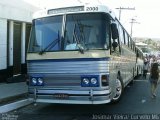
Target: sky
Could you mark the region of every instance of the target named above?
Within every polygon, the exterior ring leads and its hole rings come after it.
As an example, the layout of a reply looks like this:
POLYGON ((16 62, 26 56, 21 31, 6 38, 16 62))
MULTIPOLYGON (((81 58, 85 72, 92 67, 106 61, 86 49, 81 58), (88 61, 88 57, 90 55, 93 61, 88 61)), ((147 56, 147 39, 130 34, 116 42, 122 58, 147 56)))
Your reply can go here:
POLYGON ((135 10, 121 10, 121 17, 120 21, 124 27, 125 27, 129 34, 131 33, 131 19, 135 19, 135 23, 133 25, 132 32, 132 36, 135 37, 139 37, 156 38, 160 38, 160 0, 23 0, 39 7, 44 8, 48 6, 52 6, 53 8, 57 8, 62 6, 75 5, 82 3, 100 3, 107 6, 112 9, 115 13, 118 18, 119 16, 119 9, 115 9, 120 7, 127 8, 135 8, 135 10))

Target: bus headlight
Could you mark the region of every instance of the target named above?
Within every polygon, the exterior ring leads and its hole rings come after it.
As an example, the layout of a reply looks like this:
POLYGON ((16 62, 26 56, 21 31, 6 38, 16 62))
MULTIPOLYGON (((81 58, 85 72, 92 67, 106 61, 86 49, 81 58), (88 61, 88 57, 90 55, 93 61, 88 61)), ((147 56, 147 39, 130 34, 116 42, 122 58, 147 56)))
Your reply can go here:
POLYGON ((43 83, 44 83, 42 78, 38 78, 37 81, 37 85, 43 85, 43 83))
POLYGON ((97 79, 95 78, 91 78, 91 84, 95 84, 94 85, 97 83, 97 79))
POLYGON ((89 87, 89 84, 90 82, 88 78, 82 78, 81 86, 82 85, 84 87, 89 87))
POLYGON ((98 80, 99 79, 94 77, 92 78, 91 78, 90 82, 91 80, 91 85, 89 86, 94 87, 98 87, 99 85, 98 80))
POLYGON ((38 84, 37 83, 37 79, 36 78, 32 78, 31 80, 31 84, 34 85, 38 84))
POLYGON ((81 76, 81 86, 84 87, 98 87, 99 85, 99 76, 97 75, 88 75, 84 76, 81 76))
POLYGON ((43 77, 39 76, 31 76, 30 79, 30 85, 35 86, 40 86, 44 85, 44 82, 43 77))

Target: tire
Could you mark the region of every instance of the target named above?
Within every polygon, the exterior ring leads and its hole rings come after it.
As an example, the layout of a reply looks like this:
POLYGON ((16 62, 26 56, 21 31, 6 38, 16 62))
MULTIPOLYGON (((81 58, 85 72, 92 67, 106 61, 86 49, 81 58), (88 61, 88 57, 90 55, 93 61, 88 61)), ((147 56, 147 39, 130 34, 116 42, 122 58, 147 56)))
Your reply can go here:
POLYGON ((123 84, 121 77, 118 77, 116 80, 116 94, 112 100, 111 99, 111 103, 118 103, 120 100, 121 99, 124 87, 123 84))

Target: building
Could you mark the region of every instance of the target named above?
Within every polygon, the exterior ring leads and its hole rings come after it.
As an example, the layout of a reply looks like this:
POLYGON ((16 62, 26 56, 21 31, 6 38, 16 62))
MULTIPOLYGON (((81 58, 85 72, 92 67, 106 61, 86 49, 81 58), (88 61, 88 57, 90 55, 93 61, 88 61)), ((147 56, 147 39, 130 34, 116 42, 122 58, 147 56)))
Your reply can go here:
POLYGON ((11 0, 13 1, 5 0, 0 0, 0 82, 3 82, 9 78, 15 76, 23 74, 27 73, 26 72, 26 60, 25 62, 27 46, 29 38, 29 33, 30 35, 32 16, 33 12, 37 11, 39 9, 27 3, 22 0, 11 0))

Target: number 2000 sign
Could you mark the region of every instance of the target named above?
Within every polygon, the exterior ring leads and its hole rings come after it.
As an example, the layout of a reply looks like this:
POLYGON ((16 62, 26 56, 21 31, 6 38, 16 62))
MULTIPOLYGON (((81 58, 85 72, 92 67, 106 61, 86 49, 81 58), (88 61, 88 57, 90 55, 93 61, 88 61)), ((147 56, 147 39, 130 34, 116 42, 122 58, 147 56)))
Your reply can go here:
POLYGON ((87 6, 86 11, 98 11, 98 7, 88 7, 87 6))

